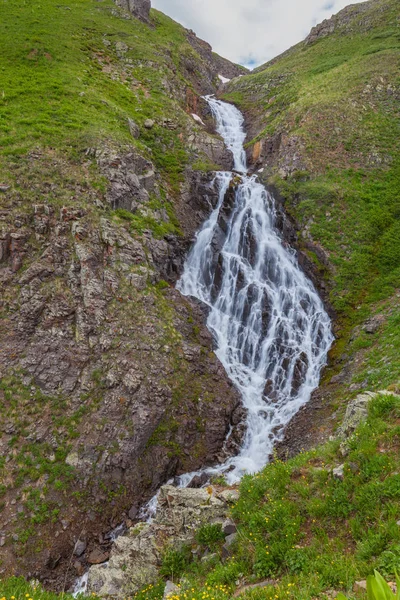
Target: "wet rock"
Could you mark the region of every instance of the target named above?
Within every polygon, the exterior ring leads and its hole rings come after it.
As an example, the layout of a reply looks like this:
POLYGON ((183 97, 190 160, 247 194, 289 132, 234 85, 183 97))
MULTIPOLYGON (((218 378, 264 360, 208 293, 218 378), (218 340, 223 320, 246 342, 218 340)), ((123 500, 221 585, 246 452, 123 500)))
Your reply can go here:
POLYGON ((205 156, 209 162, 216 165, 221 170, 225 170, 229 171, 233 169, 233 157, 231 152, 226 147, 222 139, 218 137, 210 135, 205 131, 201 131, 195 130, 189 138, 189 145, 192 151, 195 152, 201 156, 205 156))
POLYGON ((195 475, 191 481, 190 482, 190 488, 201 488, 206 485, 209 481, 209 477, 206 473, 202 473, 199 475, 195 475))

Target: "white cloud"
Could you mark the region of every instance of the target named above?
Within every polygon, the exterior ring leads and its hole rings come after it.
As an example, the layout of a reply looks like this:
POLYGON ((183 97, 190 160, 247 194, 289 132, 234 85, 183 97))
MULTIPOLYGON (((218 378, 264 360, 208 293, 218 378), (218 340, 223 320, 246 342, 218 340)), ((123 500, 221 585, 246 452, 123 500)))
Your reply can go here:
MULTIPOLYGON (((194 30, 198 36, 208 41, 219 54, 235 62, 248 65, 258 65, 274 57, 306 37, 311 27, 334 14, 349 4, 350 0, 152 0, 152 5, 189 28, 194 30)), ((351 0, 353 4, 364 0, 351 0)))

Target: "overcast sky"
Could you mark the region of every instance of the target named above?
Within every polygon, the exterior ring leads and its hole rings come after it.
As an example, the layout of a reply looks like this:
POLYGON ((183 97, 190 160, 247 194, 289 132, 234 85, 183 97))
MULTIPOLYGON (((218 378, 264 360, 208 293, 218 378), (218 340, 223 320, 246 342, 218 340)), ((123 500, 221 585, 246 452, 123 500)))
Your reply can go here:
POLYGON ((152 0, 153 6, 181 23, 186 27, 194 30, 198 36, 211 43, 217 53, 235 62, 249 66, 259 65, 274 57, 306 37, 311 27, 334 14, 349 4, 358 3, 363 0, 152 0))

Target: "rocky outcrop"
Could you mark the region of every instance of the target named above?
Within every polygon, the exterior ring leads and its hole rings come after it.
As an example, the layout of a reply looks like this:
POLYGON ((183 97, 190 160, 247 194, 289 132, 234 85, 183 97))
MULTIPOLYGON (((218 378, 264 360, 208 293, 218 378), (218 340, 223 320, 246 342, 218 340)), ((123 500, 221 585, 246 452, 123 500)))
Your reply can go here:
POLYGON ((385 12, 391 9, 390 2, 379 0, 370 1, 348 6, 335 15, 312 28, 312 29, 305 41, 306 45, 314 43, 318 40, 337 32, 345 34, 350 34, 354 31, 367 31, 377 24, 376 14, 380 13, 384 16, 385 12))
POLYGON ((116 0, 117 5, 118 5, 125 9, 130 11, 135 17, 145 22, 149 21, 151 5, 151 0, 116 0))
POLYGON ((240 75, 244 75, 249 73, 248 69, 240 65, 236 65, 214 53, 210 44, 203 40, 197 37, 194 31, 190 30, 187 30, 187 40, 197 53, 206 61, 210 68, 214 73, 214 75, 221 75, 229 79, 232 79, 240 75))
POLYGON ((303 140, 297 136, 290 136, 286 132, 282 131, 267 138, 263 138, 256 142, 252 148, 248 151, 248 162, 255 171, 261 167, 264 171, 264 176, 273 172, 278 172, 279 176, 286 179, 298 171, 305 171, 308 167, 304 151, 305 145, 303 140))
POLYGON ((383 390, 378 392, 366 392, 358 395, 348 403, 346 410, 345 415, 341 424, 337 431, 337 438, 341 440, 341 450, 343 455, 346 455, 348 451, 348 444, 349 440, 359 425, 360 425, 367 420, 369 404, 373 400, 379 396, 397 396, 395 393, 387 390, 383 390))
MULTIPOLYGON (((184 545, 193 544, 197 530, 204 524, 217 523, 223 524, 229 509, 229 489, 220 495, 212 486, 205 489, 177 488, 170 486, 163 486, 159 492, 157 512, 152 523, 141 523, 130 529, 127 535, 122 536, 117 539, 112 549, 109 562, 104 565, 92 566, 89 571, 88 591, 102 597, 125 598, 131 596, 144 586, 154 583, 158 577, 163 555, 167 549, 180 550, 184 545)), ((235 497, 234 489, 231 493, 235 497)))

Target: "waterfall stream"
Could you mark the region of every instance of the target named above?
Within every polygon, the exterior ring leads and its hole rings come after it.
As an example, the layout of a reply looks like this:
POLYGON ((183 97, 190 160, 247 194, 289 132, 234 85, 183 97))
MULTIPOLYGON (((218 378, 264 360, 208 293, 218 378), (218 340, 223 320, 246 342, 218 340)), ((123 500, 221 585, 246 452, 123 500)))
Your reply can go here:
MULTIPOLYGON (((223 474, 228 483, 236 483, 244 474, 257 472, 265 466, 285 427, 302 405, 309 401, 312 391, 318 386, 321 370, 326 363, 328 352, 333 340, 330 320, 314 287, 299 268, 294 251, 285 246, 275 226, 276 212, 273 198, 254 176, 247 176, 246 155, 243 145, 246 135, 243 128, 244 118, 236 107, 211 97, 206 97, 216 121, 218 131, 233 154, 235 172, 218 172, 214 183, 219 186, 219 202, 197 235, 177 288, 183 295, 195 297, 209 307, 207 326, 214 336, 217 355, 241 395, 247 414, 246 432, 241 451, 224 464, 180 476, 177 483, 180 487, 188 486, 195 475, 205 473, 210 476, 223 474)), ((141 511, 141 518, 151 520, 157 510, 158 498, 157 493, 141 511)), ((73 590, 75 595, 86 592, 88 573, 77 579, 73 590)))
MULTIPOLYGON (((247 176, 246 155, 243 145, 246 135, 243 128, 244 118, 238 109, 213 97, 206 97, 217 124, 217 130, 233 154, 235 171, 243 175, 226 172, 217 173, 215 183, 219 188, 219 202, 197 235, 177 288, 183 295, 195 297, 209 307, 207 326, 214 336, 217 355, 234 384, 240 392, 247 412, 246 434, 240 453, 220 466, 206 470, 210 474, 224 474, 229 484, 238 481, 244 474, 257 472, 265 465, 285 427, 302 405, 309 401, 312 391, 318 386, 321 370, 326 363, 328 352, 333 340, 330 320, 313 285, 299 268, 294 251, 285 246, 275 226, 276 214, 273 196, 257 181, 257 176, 247 176)), ((181 477, 181 485, 186 485, 192 473, 181 477)))

